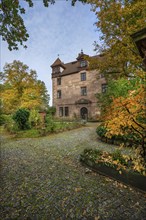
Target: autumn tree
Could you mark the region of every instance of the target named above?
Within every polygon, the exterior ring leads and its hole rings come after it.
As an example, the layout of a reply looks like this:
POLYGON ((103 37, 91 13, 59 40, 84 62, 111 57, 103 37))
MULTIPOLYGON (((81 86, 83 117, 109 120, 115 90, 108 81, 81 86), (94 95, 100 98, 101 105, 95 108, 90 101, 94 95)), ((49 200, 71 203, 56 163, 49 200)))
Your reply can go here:
POLYGON ((122 138, 123 142, 130 140, 135 145, 137 149, 140 149, 140 154, 146 161, 145 132, 146 119, 145 116, 145 74, 142 64, 142 60, 131 38, 131 34, 146 27, 145 26, 146 2, 144 0, 140 1, 122 0, 110 1, 104 0, 89 0, 90 3, 94 3, 93 10, 97 16, 97 21, 96 23, 97 27, 101 32, 101 44, 99 45, 95 43, 96 48, 95 49, 100 55, 100 59, 93 59, 89 60, 91 70, 96 68, 106 77, 108 84, 108 89, 106 94, 97 94, 98 104, 100 104, 102 111, 102 119, 104 122, 102 127, 98 129, 103 135, 109 138, 113 138, 118 137, 122 138))
POLYGON ((21 108, 36 109, 40 110, 43 109, 43 110, 47 108, 49 103, 49 96, 46 88, 44 82, 41 81, 37 79, 37 75, 35 70, 31 70, 30 71, 28 66, 19 61, 13 61, 13 63, 7 64, 5 65, 4 70, 1 76, 3 83, 1 86, 1 101, 2 109, 4 113, 12 113, 18 109, 21 108))
MULTIPOLYGON (((28 40, 29 36, 28 32, 27 31, 23 20, 22 15, 26 13, 26 11, 24 7, 23 8, 20 0, 1 0, 0 5, 0 34, 2 37, 2 39, 8 43, 8 49, 11 50, 17 50, 19 45, 19 44, 27 48, 26 44, 24 43, 28 40)), ((42 4, 43 3, 45 7, 47 7, 51 4, 55 4, 55 0, 42 0, 42 4)), ((29 6, 29 7, 33 7, 33 5, 35 1, 31 0, 25 0, 25 2, 27 2, 29 6)), ((71 0, 72 5, 74 5, 75 4, 77 0, 71 0)), ((85 2, 88 0, 78 0, 79 1, 85 2)))
POLYGON ((104 119, 105 115, 109 110, 110 105, 112 104, 113 100, 119 97, 124 97, 125 99, 128 95, 128 93, 130 90, 134 90, 138 88, 141 81, 144 81, 144 78, 143 80, 141 75, 141 77, 137 76, 138 77, 134 77, 129 80, 123 77, 116 80, 110 80, 108 83, 108 87, 105 93, 97 93, 96 95, 97 99, 97 103, 101 110, 101 116, 102 120, 104 119))
MULTIPOLYGON (((137 137, 140 141, 141 148, 141 154, 145 160, 146 162, 146 136, 145 132, 146 126, 145 105, 145 87, 143 83, 141 83, 135 90, 131 90, 129 91, 127 96, 126 97, 122 96, 115 98, 113 98, 113 100, 106 113, 105 118, 105 125, 107 132, 106 131, 106 136, 110 138, 115 135, 125 136, 131 134, 133 134, 133 142, 137 137)), ((136 147, 139 147, 138 143, 136 147)))
POLYGON ((92 9, 95 13, 97 17, 97 21, 96 24, 97 28, 100 32, 100 40, 101 40, 99 44, 95 43, 95 50, 104 56, 104 59, 99 59, 97 62, 95 59, 91 62, 91 67, 97 67, 103 73, 104 73, 107 78, 117 78, 123 76, 135 75, 135 69, 142 69, 142 60, 138 53, 130 35, 134 33, 139 30, 144 28, 146 23, 145 17, 146 13, 146 1, 144 0, 139 1, 137 0, 88 0, 88 2, 92 4, 92 9))

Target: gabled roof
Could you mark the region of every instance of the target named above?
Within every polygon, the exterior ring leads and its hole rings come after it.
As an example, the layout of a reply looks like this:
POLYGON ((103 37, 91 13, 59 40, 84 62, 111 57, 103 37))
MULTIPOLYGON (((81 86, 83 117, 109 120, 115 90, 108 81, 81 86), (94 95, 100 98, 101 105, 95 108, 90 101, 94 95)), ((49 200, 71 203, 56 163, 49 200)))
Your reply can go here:
POLYGON ((76 61, 68 63, 65 64, 65 68, 63 72, 62 71, 63 76, 65 73, 65 75, 78 72, 79 70, 78 71, 79 63, 76 61))
MULTIPOLYGON (((64 70, 63 71, 59 73, 61 77, 62 76, 67 75, 80 72, 82 70, 86 70, 88 69, 88 65, 81 67, 80 61, 81 63, 81 61, 86 59, 86 57, 88 57, 99 60, 100 59, 102 59, 101 55, 90 56, 85 54, 81 51, 81 52, 78 56, 76 61, 71 62, 67 63, 64 64, 58 57, 53 64, 51 66, 52 68, 58 66, 62 66, 64 70)), ((52 77, 57 77, 58 75, 58 73, 52 73, 52 77)))
POLYGON ((53 64, 52 63, 51 67, 62 66, 64 68, 65 68, 63 63, 58 57, 53 64))

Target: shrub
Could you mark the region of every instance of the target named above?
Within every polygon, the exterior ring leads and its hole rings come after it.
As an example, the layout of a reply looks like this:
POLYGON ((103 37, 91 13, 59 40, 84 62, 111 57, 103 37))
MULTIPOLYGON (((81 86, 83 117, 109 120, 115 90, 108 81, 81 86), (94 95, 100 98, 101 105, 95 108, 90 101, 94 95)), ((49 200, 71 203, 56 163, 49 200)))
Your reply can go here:
POLYGON ((123 156, 119 150, 117 150, 113 152, 112 155, 112 159, 115 161, 119 161, 121 164, 126 165, 127 164, 123 156))
POLYGON ((52 106, 48 108, 47 113, 48 114, 52 116, 54 116, 56 112, 56 108, 53 106, 52 106))
POLYGON ((122 155, 122 152, 118 150, 117 150, 112 153, 107 152, 98 150, 99 149, 85 149, 83 153, 80 156, 80 161, 85 163, 89 165, 89 166, 93 166, 93 164, 100 164, 98 165, 104 164, 104 165, 112 167, 116 169, 121 173, 121 170, 125 170, 129 171, 129 170, 138 172, 145 176, 146 174, 146 168, 144 160, 139 154, 138 152, 137 156, 135 155, 122 155))
POLYGON ((103 125, 99 125, 101 126, 98 126, 96 130, 97 134, 101 137, 105 137, 107 131, 105 127, 103 125))
POLYGON ((4 125, 5 123, 5 119, 4 115, 0 114, 0 125, 4 125))
POLYGON ((39 112, 36 110, 34 109, 30 111, 29 120, 29 124, 30 122, 31 127, 37 127, 41 122, 41 118, 39 112))
POLYGON ((101 156, 102 154, 103 153, 99 150, 95 149, 85 149, 83 153, 83 154, 80 155, 80 160, 83 161, 89 160, 93 162, 95 162, 97 158, 101 156))
POLYGON ((140 138, 140 137, 135 131, 135 133, 128 128, 126 128, 125 133, 124 135, 111 135, 111 137, 109 138, 106 137, 107 130, 105 126, 103 125, 101 125, 97 127, 96 132, 99 136, 100 138, 101 136, 102 141, 104 141, 104 137, 106 138, 106 142, 113 144, 119 144, 124 143, 125 146, 130 146, 128 147, 134 146, 138 146, 142 142, 142 138, 140 138))
POLYGON ((11 115, 0 114, 0 125, 4 125, 10 122, 11 120, 12 122, 12 118, 11 115))
POLYGON ((12 134, 16 133, 19 129, 15 121, 13 120, 11 115, 3 115, 4 123, 4 127, 6 130, 7 131, 11 133, 12 134))
POLYGON ((14 121, 15 121, 18 126, 19 129, 24 130, 28 128, 29 128, 29 117, 30 113, 29 110, 21 108, 22 109, 17 110, 13 116, 14 117, 12 117, 14 121))
POLYGON ((45 121, 46 125, 46 128, 47 132, 51 132, 55 131, 56 127, 56 125, 51 115, 48 114, 46 117, 46 123, 45 121))
POLYGON ((140 144, 142 140, 138 134, 133 132, 132 130, 131 132, 129 131, 128 133, 122 136, 121 137, 124 142, 128 141, 131 142, 132 146, 135 142, 135 144, 140 144))

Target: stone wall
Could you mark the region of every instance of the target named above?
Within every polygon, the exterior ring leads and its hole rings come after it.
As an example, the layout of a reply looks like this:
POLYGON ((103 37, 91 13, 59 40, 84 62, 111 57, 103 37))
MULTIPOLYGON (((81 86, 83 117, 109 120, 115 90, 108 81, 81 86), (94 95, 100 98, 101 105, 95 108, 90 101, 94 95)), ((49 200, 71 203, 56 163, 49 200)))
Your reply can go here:
POLYGON ((63 76, 61 78, 61 85, 57 85, 57 78, 52 78, 53 98, 53 104, 56 108, 56 117, 59 117, 59 107, 69 107, 69 116, 67 117, 71 118, 75 117, 80 118, 80 112, 81 108, 86 107, 88 110, 88 118, 91 118, 96 119, 100 114, 100 110, 98 106, 97 105, 97 99, 95 96, 96 93, 100 93, 101 91, 101 84, 106 83, 105 79, 98 76, 99 75, 97 71, 82 71, 80 72, 63 76), (85 87, 86 86, 87 88, 87 95, 82 97, 81 92, 81 87, 85 87), (81 74, 82 72, 86 72, 86 81, 81 81, 81 74), (59 100, 57 97, 57 91, 61 89, 61 97, 59 100), (91 103, 86 103, 82 103, 82 99, 91 101, 91 103), (81 100, 81 103, 78 103, 79 100, 81 100))

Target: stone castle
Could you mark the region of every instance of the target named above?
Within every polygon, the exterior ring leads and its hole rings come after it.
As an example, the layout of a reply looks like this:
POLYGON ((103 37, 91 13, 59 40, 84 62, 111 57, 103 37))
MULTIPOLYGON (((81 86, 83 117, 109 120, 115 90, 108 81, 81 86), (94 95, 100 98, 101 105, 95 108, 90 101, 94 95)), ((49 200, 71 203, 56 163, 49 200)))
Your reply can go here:
MULTIPOLYGON (((97 104, 96 94, 101 92, 105 92, 107 87, 106 81, 104 77, 96 70, 91 70, 90 71, 88 61, 84 58, 88 56, 81 51, 75 61, 70 62, 65 64, 58 58, 56 60, 51 66, 52 70, 52 79, 53 101, 53 106, 56 107, 56 117, 61 117, 70 119, 77 118, 89 120, 95 120, 99 118, 100 114, 100 109, 97 104)), ((92 57, 98 61, 101 57, 97 55, 92 57)))

